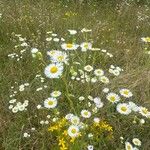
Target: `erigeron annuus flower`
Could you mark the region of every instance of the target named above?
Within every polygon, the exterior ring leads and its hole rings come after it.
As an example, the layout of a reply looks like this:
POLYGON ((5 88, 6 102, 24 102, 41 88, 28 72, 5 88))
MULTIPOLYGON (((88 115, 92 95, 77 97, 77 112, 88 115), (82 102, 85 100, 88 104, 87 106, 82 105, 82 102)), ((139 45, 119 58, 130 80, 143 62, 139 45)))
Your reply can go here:
POLYGON ((65 50, 75 50, 80 46, 78 44, 72 43, 63 43, 62 45, 61 43, 61 48, 65 50))
POLYGON ((144 107, 140 106, 142 107, 139 107, 139 113, 148 118, 150 117, 150 111, 148 111, 148 109, 144 107))
POLYGON ((68 30, 70 34, 70 35, 74 35, 78 32, 75 30, 68 30))
POLYGON ((85 32, 92 32, 92 30, 90 29, 83 28, 81 31, 82 33, 85 32))
POLYGON ((79 134, 79 127, 74 125, 72 125, 68 128, 67 132, 70 137, 77 137, 79 134))
POLYGON ((94 118, 94 122, 97 123, 101 122, 100 121, 100 118, 96 118, 98 117, 94 118))
POLYGON ((125 150, 133 150, 133 146, 128 142, 125 142, 125 150))
POLYGON ((84 70, 88 72, 91 72, 93 69, 93 67, 89 65, 88 65, 84 67, 84 70))
POLYGON ((109 83, 109 79, 105 76, 102 76, 98 79, 103 83, 108 84, 109 83))
POLYGON ((105 88, 102 90, 104 93, 108 93, 109 92, 109 88, 105 88))
POLYGON ((130 107, 132 111, 137 112, 139 111, 139 106, 138 106, 134 103, 130 101, 129 104, 130 107))
POLYGON ((71 121, 72 124, 77 125, 80 123, 80 118, 76 116, 73 116, 70 121, 71 121))
POLYGON ((44 107, 49 108, 55 108, 57 105, 57 99, 55 98, 49 97, 51 98, 46 99, 44 102, 44 107))
POLYGON ((119 113, 122 114, 127 115, 131 113, 131 110, 129 105, 125 103, 119 103, 116 108, 119 113))
POLYGON ((104 75, 104 71, 101 69, 96 69, 95 71, 94 69, 94 74, 97 76, 103 76, 104 75))
POLYGON ((141 141, 137 138, 133 138, 132 143, 133 141, 133 144, 137 146, 141 146, 141 141))
POLYGON ((58 78, 62 75, 63 69, 63 65, 60 63, 56 63, 54 64, 50 64, 46 67, 44 71, 45 75, 49 78, 58 78))
POLYGON ((92 43, 87 42, 83 42, 82 44, 81 42, 80 48, 81 46, 81 51, 86 51, 91 49, 92 47, 92 43))
POLYGON ((64 117, 68 120, 72 120, 70 119, 75 115, 71 113, 68 114, 64 117))
POLYGON ((61 92, 59 91, 53 91, 50 95, 53 97, 59 97, 61 94, 61 92))
POLYGON ((51 58, 50 58, 52 62, 57 62, 55 63, 59 62, 57 63, 63 63, 67 64, 68 60, 69 60, 68 56, 65 52, 59 51, 55 52, 52 56, 51 54, 51 58))
POLYGON ((133 96, 132 92, 128 89, 121 89, 120 92, 121 95, 127 98, 129 98, 133 96))
POLYGON ((143 37, 140 39, 144 42, 149 43, 150 41, 150 37, 143 37))
POLYGON ((81 112, 81 116, 85 118, 90 118, 91 116, 91 112, 90 112, 87 110, 82 110, 81 112))
POLYGON ((113 93, 108 93, 106 97, 108 101, 113 102, 111 103, 116 103, 121 100, 120 99, 120 98, 117 94, 113 93))

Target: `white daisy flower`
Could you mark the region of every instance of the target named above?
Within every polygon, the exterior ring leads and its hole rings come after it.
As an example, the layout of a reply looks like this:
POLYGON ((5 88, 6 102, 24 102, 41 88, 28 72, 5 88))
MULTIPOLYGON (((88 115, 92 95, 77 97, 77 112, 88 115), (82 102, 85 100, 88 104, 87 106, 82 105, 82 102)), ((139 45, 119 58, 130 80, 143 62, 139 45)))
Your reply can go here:
POLYGON ((90 118, 91 116, 91 112, 90 112, 87 110, 82 110, 81 112, 81 116, 85 118, 90 118))
POLYGON ((80 118, 76 116, 73 116, 70 121, 71 121, 72 124, 77 125, 80 123, 80 118))
POLYGON ((86 97, 80 96, 79 99, 79 101, 83 101, 85 98, 86 97))
POLYGON ((58 38, 54 38, 53 41, 55 42, 59 42, 61 40, 58 38))
POLYGON ((44 103, 44 107, 49 108, 55 108, 57 105, 57 99, 55 98, 49 98, 45 100, 44 103))
POLYGON ((147 118, 149 118, 150 117, 150 113, 147 108, 143 107, 139 107, 139 113, 147 118))
POLYGON ((46 37, 46 41, 48 41, 48 42, 52 40, 52 37, 48 37, 47 39, 46 37))
POLYGON ((58 78, 62 75, 63 69, 63 65, 61 63, 57 63, 55 64, 50 64, 46 67, 44 71, 45 75, 49 78, 58 78))
POLYGON ((61 92, 59 91, 53 91, 50 95, 53 97, 59 97, 61 94, 61 92))
POLYGON ((117 94, 113 93, 108 93, 106 97, 107 100, 113 103, 118 103, 116 102, 120 101, 120 98, 117 94))
POLYGON ((68 120, 72 120, 71 119, 74 115, 71 113, 68 114, 64 117, 68 120))
POLYGON ((50 50, 52 51, 47 51, 47 55, 51 57, 55 55, 60 51, 56 50, 50 50))
POLYGON ((124 103, 119 103, 116 108, 119 113, 122 114, 127 115, 131 113, 131 110, 128 104, 124 103))
POLYGON ((62 45, 61 43, 61 48, 65 50, 75 50, 80 46, 78 44, 70 43, 63 43, 62 45))
POLYGON ((127 98, 129 98, 133 96, 132 92, 130 90, 126 89, 121 89, 120 92, 121 95, 127 98))
POLYGON ((81 51, 86 51, 91 49, 92 47, 92 43, 87 42, 83 42, 82 44, 81 42, 80 48, 81 46, 81 51))
POLYGON ((69 60, 68 57, 68 56, 65 52, 57 51, 58 52, 54 52, 56 53, 51 56, 51 61, 54 62, 63 63, 67 64, 68 60, 69 60))
POLYGON ((96 117, 95 119, 94 117, 94 122, 97 123, 101 122, 100 121, 100 119, 96 117))
POLYGON ((77 137, 79 134, 79 127, 74 125, 72 125, 68 128, 67 132, 70 137, 77 137))
POLYGON ((83 28, 81 31, 82 33, 85 32, 92 32, 92 30, 90 29, 83 28))
POLYGON ((133 150, 133 146, 128 142, 125 142, 125 150, 133 150))
POLYGON ((13 109, 12 107, 12 112, 15 113, 17 113, 19 110, 17 106, 16 105, 13 109))
POLYGON ((108 88, 104 88, 103 91, 104 93, 108 93, 109 91, 109 89, 108 88))
POLYGON ((129 105, 132 111, 137 112, 139 111, 139 107, 134 103, 133 102, 129 102, 129 105))
POLYGON ((137 146, 141 146, 141 141, 137 138, 133 138, 132 143, 133 141, 133 144, 137 146))
POLYGON ((68 30, 70 34, 70 35, 74 35, 78 32, 75 30, 68 30))
POLYGON ((28 138, 26 137, 30 137, 30 134, 29 134, 25 132, 23 135, 23 137, 28 138))
POLYGON ((109 83, 109 79, 105 76, 101 76, 100 79, 101 82, 107 84, 109 83))
POLYGON ((31 51, 32 54, 34 54, 38 52, 38 49, 36 48, 32 48, 31 51))
POLYGON ((88 65, 84 67, 84 70, 88 72, 91 72, 93 69, 93 67, 89 65, 88 65))
POLYGON ((96 69, 94 72, 95 75, 98 76, 103 76, 104 75, 104 71, 101 69, 96 69))

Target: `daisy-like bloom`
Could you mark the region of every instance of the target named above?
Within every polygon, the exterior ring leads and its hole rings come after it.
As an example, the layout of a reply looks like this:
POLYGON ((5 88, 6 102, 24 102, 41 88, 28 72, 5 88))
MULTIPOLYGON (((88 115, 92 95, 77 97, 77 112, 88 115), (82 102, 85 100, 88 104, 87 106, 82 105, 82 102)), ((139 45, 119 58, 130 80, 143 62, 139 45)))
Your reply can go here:
POLYGON ((91 49, 92 47, 92 43, 87 42, 83 42, 82 44, 81 42, 80 48, 81 46, 81 51, 86 51, 91 49))
POLYGON ((143 37, 140 39, 144 42, 149 43, 150 41, 150 37, 143 37))
POLYGON ((125 150, 133 150, 133 146, 128 142, 125 142, 125 150))
POLYGON ((106 97, 107 100, 113 103, 118 103, 116 102, 120 101, 120 98, 117 94, 113 93, 108 93, 106 97))
POLYGON ((68 120, 72 120, 71 119, 74 115, 71 113, 68 114, 64 117, 68 120))
POLYGON ((71 123, 75 125, 78 125, 80 122, 80 118, 76 116, 73 116, 71 119, 71 123))
POLYGON ((63 43, 62 45, 61 43, 61 48, 65 50, 75 50, 80 46, 78 44, 70 43, 63 43))
POLYGON ((119 103, 116 108, 119 113, 122 114, 127 115, 131 113, 131 110, 129 105, 125 103, 119 103))
POLYGON ((81 112, 81 116, 85 118, 90 118, 91 116, 91 112, 90 112, 87 110, 82 110, 81 112))
POLYGON ((85 32, 92 32, 92 30, 90 29, 83 28, 81 31, 82 33, 85 32))
POLYGON ((50 50, 52 51, 48 51, 47 54, 48 56, 52 57, 58 53, 58 50, 50 50))
POLYGON ((143 107, 139 107, 139 113, 148 118, 150 117, 150 113, 147 108, 143 107))
POLYGON ((129 98, 133 96, 132 92, 128 89, 121 89, 120 92, 121 95, 127 98, 129 98))
POLYGON ((48 42, 52 40, 52 37, 48 37, 47 39, 46 37, 46 41, 48 41, 48 42))
POLYGON ((51 57, 51 60, 52 62, 63 63, 67 64, 68 60, 68 55, 64 52, 59 51, 55 52, 51 57))
POLYGON ((77 137, 79 134, 79 127, 74 125, 72 125, 68 128, 67 132, 70 137, 77 137))
POLYGON ((93 67, 89 65, 88 65, 84 67, 84 70, 88 72, 91 72, 93 69, 93 67))
POLYGON ((75 30, 68 30, 70 34, 70 35, 74 35, 78 32, 75 30))
POLYGON ((102 76, 99 78, 102 83, 108 84, 109 83, 109 79, 105 76, 102 76))
POLYGON ((44 71, 45 75, 49 78, 58 78, 62 75, 63 69, 63 65, 61 63, 57 63, 55 64, 50 64, 46 67, 44 71))
POLYGON ((141 146, 141 141, 137 138, 133 138, 132 143, 133 141, 133 144, 137 146, 141 146))
POLYGON ((94 72, 95 75, 98 76, 103 76, 104 75, 104 71, 101 69, 96 69, 94 72))
POLYGON ((46 99, 44 102, 44 107, 49 108, 55 108, 57 105, 57 99, 55 98, 49 97, 51 98, 46 99))
POLYGON ((137 112, 139 111, 139 107, 134 103, 133 102, 129 102, 129 105, 132 111, 137 112))
POLYGON ((61 92, 59 91, 53 91, 50 95, 53 97, 59 97, 61 94, 61 92))

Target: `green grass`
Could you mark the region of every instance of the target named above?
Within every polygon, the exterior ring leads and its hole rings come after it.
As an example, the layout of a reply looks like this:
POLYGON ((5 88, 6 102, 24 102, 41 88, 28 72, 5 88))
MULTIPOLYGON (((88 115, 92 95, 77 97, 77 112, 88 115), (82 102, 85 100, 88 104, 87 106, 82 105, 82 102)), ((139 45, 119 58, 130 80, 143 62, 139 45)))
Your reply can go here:
MULTIPOLYGON (((81 68, 88 64, 108 70, 109 66, 112 64, 119 66, 124 69, 120 76, 112 78, 108 86, 112 91, 116 92, 121 88, 128 88, 133 92, 133 96, 132 100, 139 105, 144 106, 150 109, 150 55, 145 54, 144 50, 145 44, 141 41, 141 37, 145 37, 150 36, 149 24, 150 12, 150 6, 145 1, 135 2, 131 2, 127 5, 124 1, 119 2, 91 1, 81 3, 77 2, 71 2, 54 0, 50 1, 46 0, 33 1, 27 0, 5 1, 0 0, 0 13, 2 13, 2 18, 0 18, 0 68, 1 72, 0 81, 0 94, 1 98, 0 105, 0 131, 1 135, 0 139, 1 143, 0 149, 9 150, 53 150, 58 149, 58 143, 54 135, 47 131, 49 125, 40 125, 40 120, 46 120, 46 116, 49 114, 56 116, 55 112, 41 110, 37 110, 36 106, 44 101, 50 94, 51 90, 59 90, 63 93, 58 103, 58 107, 61 117, 70 112, 75 113, 79 115, 81 110, 84 108, 84 104, 78 104, 78 97, 83 95, 86 96, 91 95, 101 97, 105 107, 101 108, 96 116, 103 118, 113 127, 113 138, 109 141, 101 137, 99 143, 94 143, 95 149, 114 150, 123 150, 125 145, 120 142, 120 136, 130 140, 137 136, 142 142, 141 150, 148 150, 150 146, 149 140, 150 136, 149 127, 150 120, 146 118, 146 123, 142 125, 132 123, 135 117, 142 119, 143 117, 134 113, 128 116, 124 116, 117 113, 114 106, 108 104, 102 90, 106 86, 99 83, 93 85, 85 84, 80 84, 79 82, 71 83, 69 72, 71 66, 76 66, 72 63, 76 61, 81 63, 81 68), (43 71, 45 67, 49 62, 46 55, 47 50, 55 49, 59 45, 48 45, 45 40, 47 31, 52 31, 67 40, 71 40, 67 32, 68 29, 73 29, 80 30, 83 28, 93 29, 88 39, 92 39, 94 48, 96 47, 107 50, 115 56, 110 58, 98 52, 91 52, 83 53, 77 52, 71 57, 69 66, 65 66, 65 71, 62 79, 56 79, 52 80, 47 78, 45 80, 45 85, 48 85, 48 88, 42 91, 36 92, 35 89, 44 85, 35 78, 38 73, 45 77, 43 71), (42 54, 46 65, 40 60, 33 59, 30 52, 30 46, 19 63, 15 60, 8 58, 8 54, 15 52, 19 53, 21 48, 15 49, 14 46, 19 43, 15 39, 14 34, 20 34, 26 38, 31 47, 37 47, 42 54), (17 87, 26 82, 30 84, 29 88, 23 92, 18 93, 16 98, 20 101, 29 100, 29 104, 27 111, 14 114, 8 109, 11 91, 11 86, 17 87), (27 139, 23 137, 23 132, 31 132, 31 137, 27 139), (37 129, 33 132, 29 130, 33 127, 37 129), (88 59, 89 55, 91 55, 91 59, 88 59), (70 96, 75 94, 75 97, 70 96)), ((80 138, 82 139, 70 148, 72 150, 86 149, 88 139, 80 138)), ((77 42, 84 41, 85 37, 78 33, 77 38, 77 42)))

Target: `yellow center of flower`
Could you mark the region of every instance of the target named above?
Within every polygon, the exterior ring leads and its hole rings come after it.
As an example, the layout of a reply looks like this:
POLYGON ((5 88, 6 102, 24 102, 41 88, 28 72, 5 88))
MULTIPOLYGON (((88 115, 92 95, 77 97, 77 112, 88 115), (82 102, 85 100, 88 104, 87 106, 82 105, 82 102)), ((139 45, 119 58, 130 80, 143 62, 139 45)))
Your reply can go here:
POLYGON ((74 135, 76 133, 76 129, 72 129, 71 131, 74 135))
POLYGON ((143 108, 142 111, 145 115, 146 114, 148 113, 148 110, 145 108, 143 108))
POLYGON ((60 61, 62 61, 64 58, 64 56, 59 56, 58 59, 60 61))
POLYGON ((129 91, 124 91, 123 93, 126 95, 130 94, 129 93, 129 91))
POLYGON ((84 112, 84 116, 85 114, 87 117, 88 113, 89 112, 84 112))
POLYGON ((127 108, 123 106, 122 108, 121 106, 121 109, 123 112, 127 111, 127 108))
POLYGON ((52 73, 56 73, 58 70, 59 69, 55 66, 54 66, 50 68, 50 72, 52 73))
POLYGON ((53 101, 49 101, 48 104, 49 105, 53 105, 54 102, 53 101))
POLYGON ((127 147, 127 150, 131 150, 131 146, 129 144, 127 147))
POLYGON ((146 42, 150 42, 150 37, 146 37, 148 38, 145 38, 146 42))
POLYGON ((111 96, 110 99, 113 103, 115 100, 115 96, 111 96))
POLYGON ((73 46, 73 44, 69 43, 65 46, 68 48, 72 48, 73 46))
POLYGON ((86 43, 85 45, 84 43, 84 48, 88 48, 88 43, 86 43))

